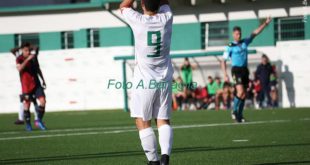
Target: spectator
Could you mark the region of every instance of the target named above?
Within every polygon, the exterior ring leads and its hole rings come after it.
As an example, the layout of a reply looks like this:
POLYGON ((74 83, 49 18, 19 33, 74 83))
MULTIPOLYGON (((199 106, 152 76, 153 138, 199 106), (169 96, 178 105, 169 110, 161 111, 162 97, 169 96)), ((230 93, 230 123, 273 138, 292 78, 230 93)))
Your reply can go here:
POLYGON ((191 84, 193 81, 192 76, 193 78, 192 74, 192 70, 196 68, 196 66, 192 65, 187 57, 184 59, 184 63, 180 66, 182 67, 180 67, 182 75, 182 79, 185 85, 191 85, 191 84))
POLYGON ((195 92, 196 106, 198 110, 201 109, 207 109, 208 107, 208 92, 206 87, 204 87, 198 86, 200 87, 196 88, 195 92))
POLYGON ((186 99, 185 88, 181 77, 179 77, 173 82, 172 91, 173 107, 173 108, 178 110, 181 111, 182 111, 182 108, 184 100, 186 99))
POLYGON ((223 88, 223 84, 218 76, 217 78, 216 76, 215 81, 214 80, 210 75, 208 78, 208 82, 207 87, 209 99, 208 102, 209 104, 213 102, 215 102, 216 95, 217 91, 223 88))
POLYGON ((259 96, 262 88, 261 85, 261 84, 259 79, 257 79, 253 81, 254 88, 253 92, 254 96, 254 105, 257 110, 259 107, 259 103, 258 105, 259 100, 259 96))
POLYGON ((260 108, 263 108, 264 106, 264 101, 267 96, 267 107, 269 107, 271 106, 270 87, 270 77, 273 72, 272 66, 271 65, 269 61, 269 58, 265 55, 263 55, 261 59, 261 63, 262 64, 258 65, 256 72, 256 77, 259 79, 262 89, 258 97, 259 97, 259 104, 260 108))
POLYGON ((231 97, 231 92, 230 87, 231 89, 231 84, 228 82, 226 82, 222 84, 223 88, 218 89, 216 94, 215 101, 216 106, 215 109, 218 110, 220 109, 221 101, 223 104, 224 110, 226 110, 230 108, 231 102, 231 101, 233 97, 231 97))

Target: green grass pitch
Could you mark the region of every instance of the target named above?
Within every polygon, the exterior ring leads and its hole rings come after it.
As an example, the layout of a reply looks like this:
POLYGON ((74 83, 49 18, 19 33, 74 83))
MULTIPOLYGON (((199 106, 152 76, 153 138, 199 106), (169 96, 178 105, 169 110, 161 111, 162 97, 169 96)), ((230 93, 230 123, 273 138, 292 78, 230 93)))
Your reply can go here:
MULTIPOLYGON (((171 158, 171 165, 205 165, 220 164, 227 165, 234 164, 238 165, 247 164, 257 165, 262 164, 310 164, 310 109, 287 109, 265 110, 246 110, 245 115, 249 122, 245 124, 236 124, 231 120, 229 111, 210 111, 176 112, 173 113, 172 123, 174 127, 174 139, 173 152, 171 158)), ((37 130, 30 132, 24 132, 24 126, 15 126, 13 123, 16 118, 17 114, 0 114, 0 164, 79 164, 83 165, 88 164, 113 165, 135 165, 146 164, 146 159, 141 149, 137 131, 135 129, 133 120, 129 116, 129 114, 119 110, 117 111, 96 111, 68 112, 46 113, 46 124, 49 130, 44 132, 37 130)))

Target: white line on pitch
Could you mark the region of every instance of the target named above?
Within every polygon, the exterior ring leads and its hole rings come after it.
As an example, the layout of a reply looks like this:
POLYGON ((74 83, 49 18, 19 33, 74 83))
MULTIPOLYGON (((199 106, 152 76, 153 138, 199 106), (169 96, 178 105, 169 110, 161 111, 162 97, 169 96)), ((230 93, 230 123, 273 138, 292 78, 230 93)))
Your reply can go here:
MULTIPOLYGON (((32 132, 35 133, 44 133, 61 132, 70 132, 87 131, 94 131, 107 130, 124 129, 132 129, 136 127, 133 126, 124 126, 120 127, 100 127, 84 128, 80 128, 64 129, 59 129, 49 130, 42 132, 32 132)), ((10 131, 8 132, 0 132, 0 136, 2 133, 2 135, 11 134, 15 134, 24 133, 24 131, 10 131)))
MULTIPOLYGON (((63 129, 58 129, 50 130, 42 132, 31 132, 34 133, 45 133, 60 132, 58 133, 65 132, 70 132, 89 131, 97 131, 110 130, 129 129, 133 129, 136 127, 132 126, 121 126, 117 127, 99 127, 85 128, 81 128, 63 129)), ((192 125, 186 125, 174 126, 174 128, 181 128, 186 127, 184 128, 195 127, 201 127, 220 126, 233 125, 237 124, 238 126, 238 123, 213 123, 215 124, 210 124, 192 125)), ((258 124, 262 122, 271 122, 275 123, 276 122, 281 122, 285 120, 272 120, 270 121, 261 121, 242 123, 245 124, 258 124)), ((8 132, 0 132, 0 135, 13 134, 25 133, 23 132, 25 131, 10 131, 8 132)))
MULTIPOLYGON (((114 134, 130 132, 134 132, 137 130, 135 129, 128 129, 128 127, 123 127, 123 129, 107 131, 86 132, 72 133, 61 133, 57 134, 39 135, 22 136, 10 137, 6 137, 0 138, 0 141, 14 140, 21 139, 27 139, 46 138, 57 137, 76 136, 88 135, 103 134, 114 134)), ((271 120, 269 121, 263 121, 249 122, 241 124, 233 123, 225 123, 209 124, 189 125, 187 125, 173 126, 174 129, 183 129, 194 128, 209 127, 226 126, 251 125, 260 124, 277 123, 281 123, 290 122, 290 120, 271 120)))
POLYGON ((299 120, 303 121, 309 121, 310 119, 310 118, 303 118, 299 120))
POLYGON ((234 142, 248 142, 250 140, 246 139, 239 139, 235 140, 231 140, 234 142))

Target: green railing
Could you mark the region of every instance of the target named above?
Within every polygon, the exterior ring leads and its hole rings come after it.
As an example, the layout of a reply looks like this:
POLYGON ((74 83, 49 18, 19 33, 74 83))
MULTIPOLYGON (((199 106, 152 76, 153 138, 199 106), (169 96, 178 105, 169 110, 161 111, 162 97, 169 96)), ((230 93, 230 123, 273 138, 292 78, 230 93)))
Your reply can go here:
POLYGON ((290 18, 279 18, 275 19, 275 23, 274 27, 275 31, 275 38, 276 42, 278 41, 297 40, 304 40, 305 38, 305 23, 303 22, 303 18, 299 17, 295 17, 290 18))

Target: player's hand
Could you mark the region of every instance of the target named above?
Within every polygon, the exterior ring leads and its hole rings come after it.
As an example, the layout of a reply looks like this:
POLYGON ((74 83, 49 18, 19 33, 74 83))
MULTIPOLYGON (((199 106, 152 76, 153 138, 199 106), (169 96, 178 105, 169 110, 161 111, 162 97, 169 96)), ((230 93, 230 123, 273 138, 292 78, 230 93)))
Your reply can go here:
POLYGON ((27 59, 29 61, 31 60, 36 56, 32 54, 30 55, 29 55, 27 59))
POLYGON ((267 17, 265 22, 267 26, 268 24, 269 26, 269 24, 272 20, 270 16, 268 17, 267 17))
POLYGON ((42 85, 43 89, 46 89, 47 87, 45 81, 43 81, 42 85))
POLYGON ((224 76, 224 81, 226 82, 230 82, 229 77, 227 74, 225 75, 224 76))

